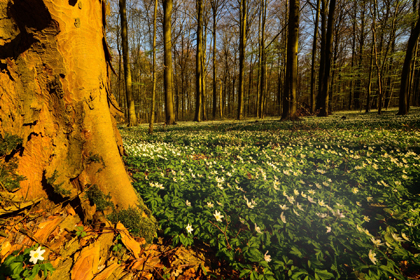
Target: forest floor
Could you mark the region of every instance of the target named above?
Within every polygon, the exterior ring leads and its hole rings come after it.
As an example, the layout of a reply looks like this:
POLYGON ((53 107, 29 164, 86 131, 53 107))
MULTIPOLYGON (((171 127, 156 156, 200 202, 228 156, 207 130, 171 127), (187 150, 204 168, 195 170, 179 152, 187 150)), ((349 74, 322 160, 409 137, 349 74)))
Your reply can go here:
POLYGON ((19 201, 11 193, 0 192, 0 279, 95 279, 330 279, 358 278, 363 279, 419 279, 420 262, 420 204, 418 186, 420 179, 420 109, 413 108, 409 116, 397 117, 393 109, 378 117, 376 113, 339 112, 327 118, 306 117, 296 122, 279 122, 277 118, 212 121, 199 123, 181 122, 173 126, 156 125, 154 135, 147 135, 147 124, 132 128, 120 127, 127 154, 125 161, 134 185, 159 223, 158 235, 152 244, 147 244, 143 238, 135 237, 121 223, 112 224, 99 216, 89 224, 83 222, 78 214, 78 197, 54 206, 46 201, 19 201), (43 260, 36 265, 30 264, 31 251, 35 251, 40 245, 44 251, 43 260))

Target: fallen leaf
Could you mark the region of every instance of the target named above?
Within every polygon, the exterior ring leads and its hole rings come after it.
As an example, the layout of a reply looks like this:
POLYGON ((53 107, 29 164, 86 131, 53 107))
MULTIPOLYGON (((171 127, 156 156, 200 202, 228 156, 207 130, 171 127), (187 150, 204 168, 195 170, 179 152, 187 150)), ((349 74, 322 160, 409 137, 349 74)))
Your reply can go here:
POLYGON ((118 263, 114 263, 112 264, 106 268, 96 276, 95 276, 94 280, 105 280, 112 275, 112 274, 120 265, 118 263))
POLYGON ((134 254, 135 258, 139 258, 139 255, 141 251, 141 247, 140 244, 131 237, 128 231, 121 222, 118 222, 116 228, 119 232, 121 236, 121 239, 126 248, 128 249, 134 254))
POLYGON ((34 235, 35 239, 41 243, 45 243, 47 239, 50 235, 56 228, 61 222, 63 219, 59 217, 56 218, 52 220, 48 220, 44 222, 39 224, 39 228, 34 235))
POLYGON ((93 279, 94 274, 98 272, 97 271, 99 261, 100 243, 96 242, 87 247, 83 248, 71 272, 71 280, 89 280, 93 279))

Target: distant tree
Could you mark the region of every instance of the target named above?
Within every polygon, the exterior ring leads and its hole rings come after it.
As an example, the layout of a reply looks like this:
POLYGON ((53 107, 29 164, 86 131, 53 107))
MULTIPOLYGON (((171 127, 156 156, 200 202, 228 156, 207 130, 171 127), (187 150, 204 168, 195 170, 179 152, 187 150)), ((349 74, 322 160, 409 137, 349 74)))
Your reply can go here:
POLYGON ((148 133, 151 134, 153 133, 153 127, 155 119, 155 110, 156 88, 156 34, 157 16, 158 0, 155 0, 154 6, 153 27, 153 36, 152 51, 153 55, 152 68, 152 102, 150 112, 150 117, 149 128, 148 133))
MULTIPOLYGON (((216 118, 217 106, 217 79, 216 75, 217 65, 216 53, 217 45, 217 25, 220 14, 221 9, 222 9, 226 2, 226 0, 211 0, 210 2, 212 10, 213 26, 212 32, 213 40, 213 52, 212 56, 213 72, 213 81, 212 85, 213 89, 213 108, 212 112, 213 118, 214 120, 216 118)), ((222 103, 221 94, 220 94, 219 101, 219 105, 220 117, 222 117, 222 103)), ((220 93, 222 92, 222 89, 220 89, 220 93)))
POLYGON ((240 120, 243 118, 243 110, 244 104, 243 99, 244 99, 245 67, 245 57, 246 53, 245 53, 247 37, 246 31, 247 29, 247 0, 241 0, 240 5, 240 46, 239 69, 239 75, 238 98, 238 110, 237 119, 240 120))
POLYGON ((311 89, 310 98, 310 108, 312 115, 315 111, 315 93, 316 89, 315 80, 315 66, 316 62, 317 44, 318 36, 319 24, 320 6, 321 0, 317 0, 316 13, 314 31, 312 50, 312 59, 311 70, 310 91, 311 89))
POLYGON ((282 120, 291 119, 296 119, 297 94, 296 96, 298 74, 297 69, 298 55, 299 28, 300 0, 289 0, 289 13, 288 32, 287 55, 287 64, 285 84, 285 89, 284 93, 285 97, 284 107, 282 115, 282 120))
POLYGON ((128 126, 133 126, 137 124, 137 120, 132 85, 132 76, 130 62, 129 48, 128 44, 127 23, 126 0, 119 0, 119 4, 121 24, 121 33, 123 54, 124 76, 125 87, 126 91, 126 96, 128 112, 128 126))
POLYGON ((203 37, 202 39, 203 33, 203 0, 196 0, 197 16, 197 29, 196 36, 197 40, 196 61, 196 104, 194 121, 201 122, 202 92, 202 72, 203 74, 202 67, 203 67, 202 62, 202 51, 203 37))
POLYGON ((409 102, 408 98, 409 94, 409 79, 411 71, 411 66, 412 66, 411 62, 413 55, 413 51, 415 48, 418 39, 420 35, 420 9, 418 9, 419 13, 417 16, 417 22, 415 26, 410 35, 408 42, 402 71, 401 76, 401 82, 399 96, 399 108, 398 115, 407 115, 409 111, 409 102))
MULTIPOLYGON (((321 58, 322 69, 320 69, 322 80, 320 79, 319 89, 320 111, 318 116, 328 116, 329 112, 328 110, 329 96, 331 73, 332 52, 333 44, 334 12, 335 14, 336 0, 330 0, 328 12, 328 21, 325 36, 324 48, 322 49, 321 58)), ((326 11, 326 2, 327 1, 323 0, 323 18, 324 23, 327 12, 326 11)))
POLYGON ((166 124, 171 125, 175 123, 174 103, 173 84, 173 79, 172 56, 172 26, 171 21, 172 16, 173 0, 163 0, 164 20, 163 19, 164 49, 164 82, 165 102, 165 106, 166 124))

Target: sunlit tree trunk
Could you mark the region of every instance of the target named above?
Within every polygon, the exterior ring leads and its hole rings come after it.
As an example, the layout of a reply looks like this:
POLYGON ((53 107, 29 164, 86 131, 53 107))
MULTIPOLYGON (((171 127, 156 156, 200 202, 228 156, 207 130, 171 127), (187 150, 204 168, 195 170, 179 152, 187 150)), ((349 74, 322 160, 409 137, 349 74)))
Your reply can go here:
MULTIPOLYGON (((48 0, 18 1, 14 0, 0 3, 0 16, 2 20, 1 60, 0 85, 0 133, 3 137, 7 134, 16 135, 22 139, 22 145, 9 155, 9 161, 16 160, 18 174, 26 177, 15 194, 21 195, 27 200, 44 198, 42 203, 61 202, 66 198, 72 199, 79 206, 86 209, 84 190, 95 184, 106 194, 110 195, 118 210, 141 205, 141 209, 146 209, 141 199, 132 187, 121 157, 123 151, 121 138, 113 115, 117 110, 116 101, 110 92, 109 83, 111 56, 106 44, 104 31, 105 15, 101 1, 84 1, 83 5, 71 4, 66 0, 48 0)), ((87 211, 84 218, 89 220, 91 212, 87 211)))
POLYGON ((128 41, 127 27, 126 4, 126 0, 119 0, 120 15, 121 21, 121 33, 123 54, 124 76, 126 95, 128 114, 128 126, 134 126, 137 122, 134 99, 132 87, 132 78, 130 60, 128 41))
POLYGON ((175 123, 175 119, 173 93, 173 75, 172 60, 171 23, 173 0, 163 0, 163 5, 164 15, 163 26, 164 48, 164 82, 165 102, 165 106, 166 124, 170 125, 175 123))
POLYGON ((157 16, 158 0, 155 0, 154 8, 153 29, 153 43, 152 50, 153 54, 152 69, 152 84, 153 82, 152 89, 152 101, 150 115, 150 120, 148 133, 151 134, 153 133, 153 126, 155 119, 155 108, 156 88, 156 28, 157 16))

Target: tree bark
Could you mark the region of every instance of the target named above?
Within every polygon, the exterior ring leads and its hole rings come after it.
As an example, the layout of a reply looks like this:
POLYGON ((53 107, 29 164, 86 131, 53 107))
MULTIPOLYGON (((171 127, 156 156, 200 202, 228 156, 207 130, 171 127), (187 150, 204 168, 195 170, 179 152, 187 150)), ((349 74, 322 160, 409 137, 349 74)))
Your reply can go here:
POLYGON ((132 78, 130 61, 128 41, 127 27, 126 4, 126 0, 119 0, 119 4, 121 24, 121 32, 123 55, 124 77, 125 84, 128 115, 128 126, 133 126, 137 124, 137 120, 136 116, 135 105, 132 87, 132 78))
POLYGON ((202 76, 201 78, 202 72, 202 45, 203 39, 202 40, 203 17, 203 0, 197 0, 196 4, 197 8, 197 17, 198 21, 197 28, 197 40, 196 63, 196 104, 194 121, 201 122, 201 114, 202 92, 202 76))
POLYGON ((265 52, 266 54, 265 47, 265 34, 266 16, 267 4, 267 0, 261 0, 261 27, 260 50, 260 65, 261 69, 260 78, 259 86, 260 84, 259 92, 260 90, 259 97, 259 118, 264 118, 264 98, 266 86, 265 84, 266 82, 266 63, 265 52))
POLYGON ((247 0, 241 0, 240 5, 240 46, 239 69, 239 83, 238 90, 239 88, 238 97, 238 110, 237 119, 240 120, 243 118, 243 109, 244 89, 244 85, 245 59, 246 38, 247 20, 247 0))
POLYGON ((407 115, 409 110, 408 102, 409 84, 409 76, 411 72, 411 62, 413 55, 413 51, 415 47, 420 34, 420 16, 419 16, 416 24, 410 35, 407 46, 406 54, 401 75, 401 80, 399 98, 399 110, 397 115, 407 115))
MULTIPOLYGON (((216 78, 217 80, 216 73, 216 66, 217 68, 216 62, 217 64, 216 55, 216 50, 217 34, 216 30, 217 26, 217 9, 218 7, 216 3, 213 3, 216 1, 212 1, 211 4, 212 4, 213 18, 213 52, 212 56, 213 72, 213 81, 212 85, 213 89, 213 112, 212 110, 213 120, 217 119, 216 118, 217 106, 217 83, 216 78)), ((220 104, 221 103, 222 99, 219 99, 220 104)))
POLYGON ((315 24, 312 51, 312 58, 311 73, 310 88, 311 86, 310 105, 311 114, 314 114, 315 110, 315 90, 316 92, 315 85, 315 62, 316 58, 317 46, 318 32, 319 24, 320 6, 321 0, 317 0, 317 7, 315 24))
POLYGON ((153 127, 155 119, 155 109, 156 89, 156 29, 158 1, 159 0, 155 0, 154 8, 153 29, 153 43, 152 50, 153 54, 152 69, 152 101, 150 114, 151 114, 148 133, 151 134, 153 133, 153 127))
POLYGON ((324 84, 323 83, 324 78, 323 78, 325 71, 325 63, 326 47, 327 15, 327 1, 325 0, 321 0, 322 5, 321 8, 321 41, 320 58, 320 62, 318 80, 318 94, 316 100, 316 110, 320 110, 322 106, 322 97, 324 84))
POLYGON ((354 101, 354 108, 358 110, 360 109, 361 111, 361 102, 360 98, 362 90, 362 74, 361 74, 363 62, 363 56, 365 40, 365 1, 363 1, 363 6, 360 12, 361 14, 361 20, 359 50, 359 57, 357 71, 357 79, 355 84, 354 101))
POLYGON ((287 98, 282 115, 282 120, 289 119, 296 119, 296 96, 298 73, 297 69, 298 65, 297 66, 298 61, 297 57, 298 51, 299 27, 299 0, 290 0, 289 9, 288 41, 287 48, 287 64, 285 84, 285 91, 284 93, 287 98))
POLYGON ((329 92, 329 88, 331 77, 330 73, 331 69, 333 38, 334 16, 336 0, 330 0, 328 15, 328 22, 327 26, 326 39, 324 53, 324 67, 322 77, 322 82, 320 86, 320 98, 321 104, 319 116, 328 116, 329 112, 328 110, 329 92))
POLYGON ((172 59, 172 53, 171 30, 171 18, 172 14, 173 0, 164 0, 163 2, 164 18, 163 22, 164 52, 164 80, 165 102, 165 106, 166 124, 169 125, 175 124, 175 118, 173 101, 173 84, 172 80, 173 76, 172 59))
MULTIPOLYGON (((84 202, 82 191, 94 183, 106 194, 110 194, 115 205, 120 209, 139 206, 146 209, 142 201, 131 185, 120 155, 123 151, 121 138, 111 112, 117 112, 116 101, 110 93, 108 80, 110 73, 109 65, 111 56, 106 44, 104 31, 105 15, 101 1, 85 1, 82 5, 70 5, 67 0, 34 0, 30 1, 17 0, 0 3, 0 16, 3 20, 3 40, 0 40, 2 73, 0 71, 0 135, 10 134, 23 138, 21 147, 8 156, 18 163, 17 173, 26 177, 20 184, 19 194, 27 200, 42 198, 52 202, 62 201, 64 197, 77 197, 84 202)), ((82 208, 88 207, 81 202, 82 208)))

